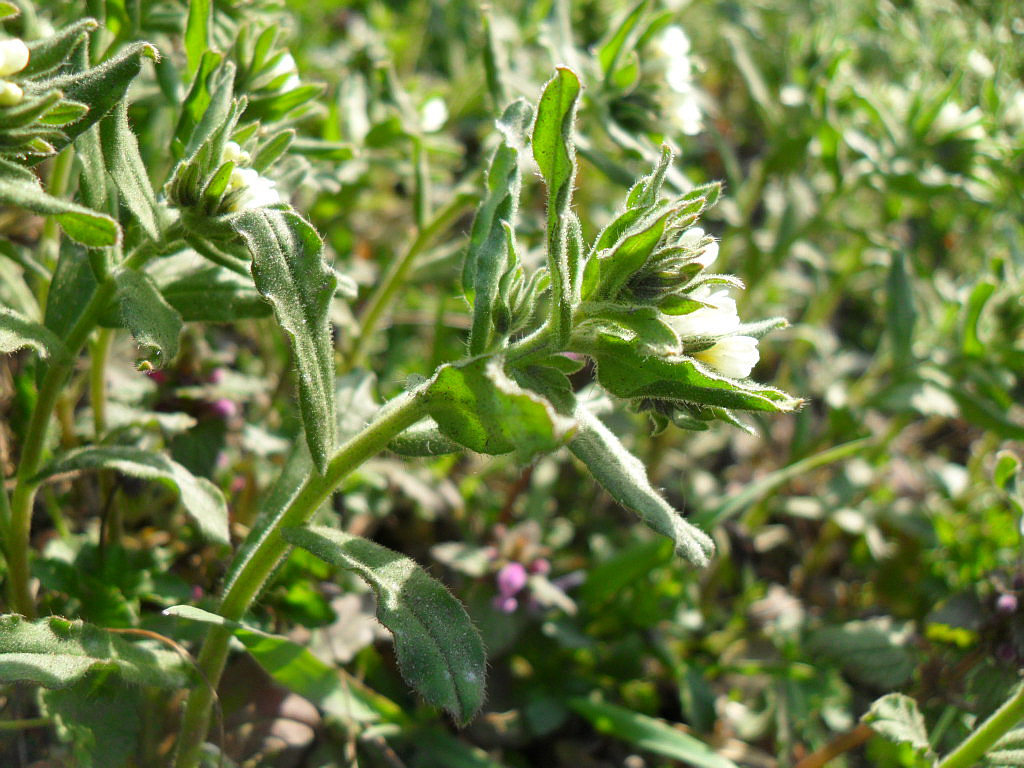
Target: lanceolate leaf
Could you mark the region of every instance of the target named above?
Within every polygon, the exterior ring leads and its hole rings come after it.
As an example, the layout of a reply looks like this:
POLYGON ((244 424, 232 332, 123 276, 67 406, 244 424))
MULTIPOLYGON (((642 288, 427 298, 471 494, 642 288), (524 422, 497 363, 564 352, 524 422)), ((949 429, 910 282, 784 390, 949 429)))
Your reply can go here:
POLYGON ((19 207, 46 215, 53 215, 70 238, 89 246, 102 247, 116 244, 120 238, 120 229, 117 223, 108 216, 72 202, 46 194, 33 171, 0 159, 0 203, 19 207))
POLYGON ((28 65, 18 74, 26 78, 49 73, 67 60, 85 40, 88 34, 98 27, 98 22, 91 18, 86 18, 60 29, 52 35, 27 43, 30 54, 28 65))
POLYGON ((328 313, 337 282, 336 276, 322 257, 322 242, 311 225, 294 212, 263 208, 245 211, 233 219, 232 226, 241 234, 252 256, 252 273, 257 289, 271 304, 278 322, 290 338, 299 377, 299 398, 302 417, 311 454, 319 470, 323 472, 336 443, 333 348, 328 313))
POLYGON ((408 558, 367 540, 336 530, 324 528, 285 528, 282 536, 291 543, 304 548, 329 563, 354 571, 369 584, 377 595, 377 617, 393 634, 396 651, 403 676, 428 701, 445 709, 461 724, 467 723, 479 709, 484 699, 486 656, 480 636, 464 609, 446 589, 408 558))
POLYGON ((648 398, 677 400, 724 408, 773 412, 793 411, 803 403, 778 389, 762 385, 744 383, 718 375, 686 356, 665 357, 649 356, 638 350, 636 343, 601 334, 589 351, 597 361, 598 381, 612 394, 624 398, 648 398))
POLYGON ((27 347, 33 348, 43 357, 55 356, 60 357, 66 356, 67 352, 61 340, 51 331, 42 324, 31 321, 12 310, 0 306, 0 354, 8 354, 27 347))
POLYGON ((139 151, 138 142, 128 122, 127 102, 123 101, 100 123, 103 154, 107 169, 120 194, 120 200, 135 216, 146 235, 154 241, 159 240, 160 236, 156 198, 139 151))
POLYGON ((72 685, 91 670, 111 670, 128 682, 165 688, 185 687, 189 682, 182 659, 175 653, 164 648, 144 646, 79 620, 73 621, 58 617, 31 621, 17 615, 0 616, 0 683, 31 682, 49 688, 64 688, 72 685))
POLYGON ((81 119, 64 127, 67 141, 56 149, 60 149, 106 115, 124 96, 132 81, 140 73, 143 57, 158 60, 159 55, 155 47, 148 43, 140 42, 128 46, 117 55, 97 66, 76 74, 58 76, 42 83, 47 87, 63 91, 66 98, 86 105, 90 109, 81 119))
POLYGON ((183 325, 181 315, 166 302, 150 276, 133 270, 123 269, 114 276, 122 320, 140 346, 152 348, 157 363, 161 366, 171 361, 178 355, 179 338, 183 325))
POLYGON ((271 306, 254 288, 250 280, 224 268, 213 266, 184 276, 161 286, 160 292, 166 300, 181 316, 185 322, 226 323, 244 319, 265 317, 271 315, 271 306))
POLYGON ((39 481, 55 475, 74 471, 111 469, 133 477, 156 480, 176 489, 180 494, 183 506, 207 538, 219 543, 228 543, 228 517, 226 503, 219 489, 207 479, 194 476, 183 466, 163 455, 128 446, 102 446, 98 445, 74 449, 61 455, 41 470, 35 479, 39 481))
POLYGON ((669 538, 674 542, 677 552, 698 566, 706 566, 715 546, 706 534, 686 521, 650 484, 643 464, 624 447, 615 435, 595 416, 582 406, 577 410, 576 417, 582 427, 569 444, 569 448, 588 468, 595 478, 617 502, 639 515, 643 522, 657 532, 669 538))
POLYGON ((574 426, 572 420, 558 415, 552 406, 537 395, 521 388, 503 372, 498 361, 492 358, 478 358, 465 363, 445 366, 437 373, 424 395, 430 414, 443 434, 452 440, 475 451, 492 455, 514 452, 521 461, 528 461, 538 454, 555 450, 563 443, 574 426))
POLYGON ((534 157, 546 182, 548 193, 547 249, 553 300, 553 320, 556 336, 561 343, 567 341, 571 326, 571 318, 577 297, 571 295, 575 275, 581 265, 569 263, 570 250, 567 246, 567 235, 576 167, 572 132, 577 100, 581 89, 579 78, 573 71, 565 67, 559 67, 554 77, 546 84, 538 107, 532 142, 534 157))
POLYGON ((196 71, 203 55, 211 46, 211 32, 213 9, 212 0, 189 0, 189 7, 184 38, 185 42, 188 70, 190 74, 196 71))

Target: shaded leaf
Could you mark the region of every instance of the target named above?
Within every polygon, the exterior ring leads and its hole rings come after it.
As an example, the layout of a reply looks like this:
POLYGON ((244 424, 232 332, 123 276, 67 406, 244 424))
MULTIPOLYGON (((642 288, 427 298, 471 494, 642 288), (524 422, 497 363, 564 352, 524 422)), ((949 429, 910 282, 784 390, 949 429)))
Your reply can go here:
POLYGON ((122 320, 140 346, 153 348, 158 366, 166 365, 178 355, 179 338, 183 325, 181 316, 163 297, 150 276, 130 269, 122 269, 115 274, 116 294, 122 320))
POLYGON ((428 701, 445 709, 461 724, 467 723, 479 709, 484 699, 485 653, 480 636, 463 607, 444 587, 408 558, 367 540, 336 530, 324 528, 285 528, 282 534, 290 543, 308 550, 328 563, 354 571, 370 585, 377 597, 377 617, 392 632, 403 677, 428 701))
POLYGON ((219 489, 207 479, 194 476, 183 466, 163 455, 128 446, 97 446, 74 449, 57 457, 40 471, 35 480, 41 480, 62 473, 85 470, 111 469, 133 477, 156 480, 176 489, 186 510, 207 538, 220 543, 228 543, 228 515, 225 500, 219 489))
POLYGON ((112 671, 128 682, 165 688, 185 687, 189 683, 182 660, 175 652, 134 642, 82 621, 53 617, 32 621, 17 615, 0 616, 0 683, 31 682, 51 689, 65 688, 79 681, 90 671, 112 671))
POLYGON ((102 149, 106 167, 120 194, 120 200, 133 214, 147 236, 154 241, 161 239, 156 198, 140 154, 137 140, 128 123, 127 102, 123 100, 100 125, 102 149))
POLYGON ((42 324, 31 321, 14 311, 0 306, 0 354, 9 354, 24 348, 32 348, 43 357, 55 356, 60 357, 67 357, 67 351, 59 338, 42 324))

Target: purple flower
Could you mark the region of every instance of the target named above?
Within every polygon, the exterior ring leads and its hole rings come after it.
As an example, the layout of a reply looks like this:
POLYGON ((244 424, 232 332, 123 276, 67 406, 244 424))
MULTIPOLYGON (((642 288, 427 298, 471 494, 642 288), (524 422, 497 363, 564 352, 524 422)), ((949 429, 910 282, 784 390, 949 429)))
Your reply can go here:
POLYGON ((528 577, 527 572, 523 565, 517 562, 509 562, 498 571, 497 578, 497 583, 498 589, 502 598, 511 598, 524 588, 527 582, 528 577))
POLYGON ((228 419, 234 417, 237 413, 237 406, 235 402, 226 398, 219 398, 211 403, 210 407, 213 414, 219 418, 228 419))
POLYGON ((496 610, 508 614, 514 613, 518 607, 518 601, 513 597, 506 597, 496 596, 493 603, 496 610))
POLYGON ((209 374, 208 379, 208 383, 215 385, 220 384, 223 380, 225 376, 225 372, 223 368, 214 368, 209 374))
POLYGON ((535 574, 545 575, 549 573, 551 569, 550 562, 545 558, 536 558, 530 565, 530 571, 535 574))
POLYGON ((1004 593, 999 596, 996 602, 995 608, 998 613, 1005 615, 1013 614, 1017 612, 1019 603, 1016 595, 1009 593, 1004 593))

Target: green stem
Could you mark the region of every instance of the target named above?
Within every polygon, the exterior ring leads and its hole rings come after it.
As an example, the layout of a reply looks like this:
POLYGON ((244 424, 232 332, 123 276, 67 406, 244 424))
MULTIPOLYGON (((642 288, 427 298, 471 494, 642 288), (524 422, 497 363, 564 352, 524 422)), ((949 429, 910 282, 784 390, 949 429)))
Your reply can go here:
POLYGON ((992 747, 995 743, 1018 724, 1024 717, 1024 685, 1019 685, 1017 689, 1005 703, 938 764, 938 768, 969 768, 978 764, 980 760, 992 747))
MULTIPOLYGON (((8 567, 9 602, 13 610, 33 619, 37 613, 30 589, 29 557, 32 509, 39 482, 34 479, 41 466, 51 419, 66 382, 73 371, 76 359, 115 293, 115 283, 112 276, 98 286, 64 341, 67 355, 51 362, 44 376, 26 434, 16 476, 16 485, 11 498, 9 514, 4 525, 4 546, 8 567)), ((140 248, 124 262, 122 269, 138 269, 160 249, 140 248)))
POLYGON ((342 373, 347 373, 361 364, 369 341, 374 336, 385 310, 390 307, 396 294, 403 284, 417 257, 429 244, 463 212, 466 207, 477 199, 474 194, 460 192, 446 206, 440 209, 428 225, 419 229, 418 233, 406 252, 397 260, 392 263, 388 271, 362 310, 359 320, 359 332, 343 365, 342 373))
MULTIPOLYGON (((256 545, 248 550, 245 561, 228 587, 219 610, 220 616, 239 622, 291 546, 281 536, 282 529, 303 524, 334 492, 349 473, 383 450, 393 438, 426 415, 426 406, 415 391, 398 397, 382 409, 374 420, 339 449, 329 463, 323 475, 312 474, 281 514, 262 534, 256 545)), ((193 688, 187 701, 180 730, 176 768, 195 768, 198 764, 202 745, 207 733, 213 697, 225 665, 232 631, 230 627, 212 626, 196 661, 206 683, 193 688)))
POLYGON ((101 439, 106 430, 106 368, 114 333, 112 329, 101 329, 92 345, 90 357, 90 373, 89 377, 90 399, 93 415, 94 434, 97 441, 101 439))
POLYGON ((43 727, 47 727, 52 725, 52 720, 47 717, 37 717, 33 718, 6 720, 0 720, 0 732, 5 731, 12 731, 43 727))

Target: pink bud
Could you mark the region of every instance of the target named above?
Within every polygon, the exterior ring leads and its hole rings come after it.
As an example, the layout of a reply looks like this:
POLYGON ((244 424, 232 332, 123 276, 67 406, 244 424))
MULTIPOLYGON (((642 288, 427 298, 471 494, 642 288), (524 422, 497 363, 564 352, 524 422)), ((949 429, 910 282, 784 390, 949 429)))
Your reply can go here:
POLYGON ((515 612, 518 607, 518 601, 513 597, 496 597, 493 604, 496 610, 508 614, 515 612))
POLYGON ((996 602, 996 611, 1001 614, 1008 615, 1016 613, 1019 605, 1018 599, 1016 595, 1009 593, 1004 593, 999 596, 996 602))
POLYGON ((546 575, 551 571, 551 566, 549 561, 544 558, 536 558, 530 565, 530 571, 535 574, 546 575))
POLYGON ((152 380, 159 385, 165 383, 167 380, 167 376, 164 371, 156 369, 151 369, 144 372, 152 380))
POLYGON ((497 586, 502 597, 508 598, 513 596, 524 588, 527 582, 528 576, 526 570, 523 565, 517 562, 510 562, 501 568, 497 575, 497 586))
POLYGON ((208 383, 215 385, 219 384, 224 380, 225 372, 223 368, 214 368, 210 373, 208 377, 208 383))
POLYGON ((234 417, 237 413, 237 406, 234 401, 226 398, 219 398, 211 403, 210 407, 213 414, 220 418, 227 419, 234 417))

